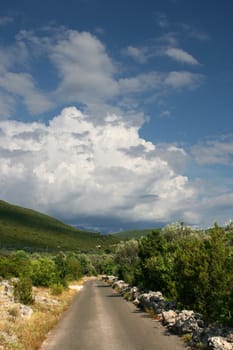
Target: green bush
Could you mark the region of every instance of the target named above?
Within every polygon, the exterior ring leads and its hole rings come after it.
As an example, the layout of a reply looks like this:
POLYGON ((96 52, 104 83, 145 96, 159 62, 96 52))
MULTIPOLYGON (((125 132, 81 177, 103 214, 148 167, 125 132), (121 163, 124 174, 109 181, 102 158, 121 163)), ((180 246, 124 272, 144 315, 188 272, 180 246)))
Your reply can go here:
POLYGON ((18 281, 14 283, 14 290, 13 292, 15 300, 16 300, 21 303, 26 305, 35 303, 34 302, 34 299, 32 293, 32 282, 29 278, 25 277, 23 277, 18 280, 18 281))
POLYGON ((38 259, 32 260, 31 264, 32 266, 32 272, 31 276, 33 285, 38 286, 43 286, 48 287, 58 279, 57 274, 55 262, 50 258, 46 257, 41 257, 38 259))

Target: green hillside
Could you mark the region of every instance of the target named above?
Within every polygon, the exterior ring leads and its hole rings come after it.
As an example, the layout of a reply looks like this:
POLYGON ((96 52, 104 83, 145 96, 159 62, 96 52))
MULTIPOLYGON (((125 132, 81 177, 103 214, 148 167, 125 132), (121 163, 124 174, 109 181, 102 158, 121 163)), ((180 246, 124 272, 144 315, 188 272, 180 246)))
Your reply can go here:
POLYGON ((61 250, 68 251, 93 251, 97 249, 96 246, 100 244, 102 249, 106 249, 118 239, 111 236, 105 236, 95 233, 79 230, 63 223, 47 215, 42 214, 33 210, 13 205, 0 200, 0 249, 22 249, 30 251, 45 251, 52 252, 61 250))
POLYGON ((143 236, 145 236, 154 231, 160 230, 157 228, 150 228, 152 229, 135 230, 137 229, 133 230, 124 231, 117 233, 115 233, 114 236, 115 237, 119 239, 137 239, 143 236))

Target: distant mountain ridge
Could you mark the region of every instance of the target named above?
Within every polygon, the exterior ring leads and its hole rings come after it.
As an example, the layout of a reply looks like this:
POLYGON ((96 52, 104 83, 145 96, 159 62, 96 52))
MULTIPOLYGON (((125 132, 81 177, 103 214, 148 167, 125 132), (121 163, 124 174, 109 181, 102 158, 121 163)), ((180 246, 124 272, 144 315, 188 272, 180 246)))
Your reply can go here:
POLYGON ((94 251, 97 246, 101 246, 103 249, 108 247, 109 245, 117 242, 117 237, 100 235, 102 234, 77 229, 49 216, 33 210, 10 204, 0 199, 0 248, 9 249, 22 249, 30 251, 48 251, 48 252, 61 250, 68 251, 94 251))

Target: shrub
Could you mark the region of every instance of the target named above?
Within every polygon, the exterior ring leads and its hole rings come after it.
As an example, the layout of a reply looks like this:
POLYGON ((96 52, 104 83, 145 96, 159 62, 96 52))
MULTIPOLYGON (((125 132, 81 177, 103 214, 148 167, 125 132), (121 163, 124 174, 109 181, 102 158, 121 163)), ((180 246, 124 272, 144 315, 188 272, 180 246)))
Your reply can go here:
POLYGON ((58 278, 57 275, 55 262, 50 258, 46 257, 41 257, 38 259, 34 260, 33 259, 31 264, 32 266, 32 274, 31 274, 33 285, 38 286, 43 286, 47 287, 49 286, 58 278))
POLYGON ((28 304, 32 304, 34 303, 34 299, 32 293, 32 283, 30 279, 25 277, 23 277, 18 280, 18 281, 14 283, 14 298, 19 302, 26 305, 28 304))
POLYGON ((58 295, 62 294, 62 293, 64 290, 64 286, 60 283, 54 283, 56 284, 52 284, 50 288, 51 290, 51 294, 54 295, 58 295))

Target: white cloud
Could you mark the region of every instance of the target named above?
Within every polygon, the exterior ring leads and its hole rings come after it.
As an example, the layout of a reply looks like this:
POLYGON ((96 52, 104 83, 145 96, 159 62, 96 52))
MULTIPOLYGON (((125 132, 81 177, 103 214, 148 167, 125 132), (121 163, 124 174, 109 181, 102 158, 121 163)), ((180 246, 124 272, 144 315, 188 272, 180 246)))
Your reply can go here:
MULTIPOLYGON (((175 172, 167 161, 162 158, 155 145, 139 137, 139 127, 127 124, 121 117, 112 115, 105 118, 105 125, 94 125, 90 118, 74 108, 70 107, 63 110, 61 114, 50 121, 48 126, 38 123, 22 123, 11 121, 0 122, 1 133, 0 144, 0 198, 15 202, 47 212, 59 214, 62 218, 71 219, 88 215, 93 216, 111 217, 131 221, 147 221, 166 220, 183 217, 186 213, 187 203, 196 194, 187 177, 175 172)), ((180 151, 171 149, 167 152, 178 152, 180 151)))
POLYGON ((169 118, 171 115, 171 111, 167 109, 165 110, 164 110, 160 113, 160 117, 163 118, 169 118))
MULTIPOLYGON (((43 112, 53 108, 55 104, 61 104, 73 102, 78 103, 82 103, 90 106, 104 104, 110 99, 118 94, 119 90, 118 82, 115 78, 116 69, 104 46, 98 38, 87 32, 82 33, 64 28, 53 29, 48 28, 43 30, 41 35, 28 31, 21 31, 16 37, 16 43, 10 47, 0 48, 0 86, 3 90, 5 94, 14 99, 16 107, 19 101, 18 97, 22 98, 20 101, 28 110, 30 114, 34 114, 43 112), (46 73, 49 79, 50 71, 53 71, 53 88, 45 93, 39 85, 40 81, 34 79, 33 74, 30 70, 31 58, 39 62, 41 58, 50 62, 50 68, 46 73)), ((10 109, 5 102, 0 111, 5 115, 10 109)))
POLYGON ((169 26, 170 25, 169 22, 167 15, 163 13, 156 13, 156 21, 159 27, 163 29, 167 29, 169 26))
POLYGON ((208 140, 200 144, 193 146, 191 151, 197 163, 202 164, 214 164, 233 165, 233 142, 232 137, 227 137, 225 138, 213 140, 208 140))
POLYGON ((196 39, 200 41, 205 41, 210 40, 210 36, 205 32, 198 28, 193 27, 186 23, 177 23, 177 27, 182 30, 184 35, 190 38, 196 39))
POLYGON ((28 62, 29 54, 25 44, 23 42, 17 41, 14 45, 8 46, 0 46, 0 72, 5 72, 15 67, 20 65, 24 67, 25 69, 25 66, 28 62))
MULTIPOLYGON (((168 89, 171 91, 184 88, 195 89, 200 85, 204 78, 202 74, 187 72, 189 71, 174 71, 167 73, 162 73, 154 71, 148 72, 150 73, 141 74, 131 77, 126 78, 122 78, 118 80, 120 94, 136 94, 146 92, 152 94, 156 92, 162 93, 164 91, 168 89)), ((166 113, 167 116, 170 113, 166 113)))
POLYGON ((23 73, 17 73, 7 72, 7 73, 0 75, 0 88, 8 92, 10 95, 22 97, 27 108, 30 113, 34 114, 43 112, 53 107, 52 102, 42 93, 37 89, 36 90, 35 84, 32 78, 29 74, 23 73))
POLYGON ((14 18, 9 16, 3 16, 5 17, 0 17, 0 27, 3 26, 5 26, 13 22, 14 20, 14 18))
MULTIPOLYGON (((0 49, 0 82, 0 86, 6 99, 0 99, 0 112, 3 117, 8 117, 18 106, 26 108, 31 115, 39 114, 60 105, 69 104, 82 104, 86 110, 96 118, 100 118, 107 111, 121 113, 120 109, 127 110, 133 110, 137 115, 140 103, 147 104, 159 94, 185 87, 194 88, 201 83, 203 75, 186 72, 167 72, 151 71, 130 76, 125 74, 124 70, 120 71, 119 67, 109 55, 105 46, 97 37, 87 32, 80 32, 62 27, 58 28, 42 28, 40 34, 28 31, 21 31, 16 37, 16 43, 10 47, 0 49), (34 67, 31 67, 31 58, 40 64, 40 59, 46 60, 49 65, 46 78, 34 77, 34 67), (50 89, 43 90, 45 80, 50 80, 50 73, 53 84, 50 89)), ((136 48, 130 45, 126 52, 142 63, 156 54, 151 47, 136 48)), ((184 57, 183 60, 190 61, 190 57, 185 52, 180 50, 184 57)), ((163 53, 165 44, 163 43, 163 53)))
POLYGON ((15 106, 15 102, 13 98, 9 95, 5 93, 6 92, 0 90, 0 120, 3 119, 8 118, 11 114, 13 111, 15 106))
POLYGON ((137 62, 141 64, 143 64, 147 62, 148 60, 148 58, 145 51, 146 51, 145 49, 132 46, 128 46, 124 51, 123 49, 123 53, 128 56, 132 58, 137 62))
MULTIPOLYGON (((214 187, 213 185, 208 188, 208 193, 205 193, 205 189, 203 189, 203 193, 207 194, 198 200, 200 201, 193 203, 191 212, 197 216, 198 220, 196 221, 200 227, 211 227, 217 221, 219 225, 223 225, 227 222, 229 222, 232 218, 233 196, 233 192, 228 190, 227 192, 219 194, 216 190, 216 184, 214 187)), ((207 182, 203 184, 205 187, 209 187, 207 182)))
POLYGON ((119 83, 120 91, 122 94, 133 93, 139 93, 145 91, 155 89, 153 90, 160 88, 162 83, 162 76, 160 73, 154 72, 149 72, 151 73, 142 74, 132 77, 119 79, 119 83))
POLYGON ((63 33, 63 36, 54 44, 50 45, 50 58, 57 68, 61 80, 56 93, 59 97, 67 102, 71 101, 82 102, 86 103, 90 101, 101 100, 107 100, 118 93, 118 85, 114 78, 115 68, 112 61, 108 55, 104 46, 96 37, 87 32, 80 33, 76 31, 68 30, 63 33))
POLYGON ((169 165, 176 173, 183 173, 186 166, 189 159, 189 157, 185 149, 180 147, 175 144, 170 144, 165 143, 161 144, 157 144, 157 152, 161 159, 166 160, 169 165))
POLYGON ((50 97, 49 97, 39 89, 31 74, 25 72, 28 64, 30 55, 27 47, 24 42, 17 40, 15 44, 7 47, 0 47, 0 92, 1 90, 0 99, 0 110, 1 118, 6 118, 12 115, 19 102, 26 107, 30 114, 37 114, 51 109, 54 105, 50 97))
POLYGON ((164 82, 167 86, 174 89, 187 87, 191 88, 195 88, 200 85, 201 82, 203 81, 204 77, 202 74, 188 72, 186 71, 173 71, 168 74, 164 82))
POLYGON ((199 65, 199 63, 192 55, 185 51, 181 49, 177 48, 167 48, 169 49, 165 50, 165 55, 166 55, 172 59, 181 63, 189 64, 194 65, 199 65))

